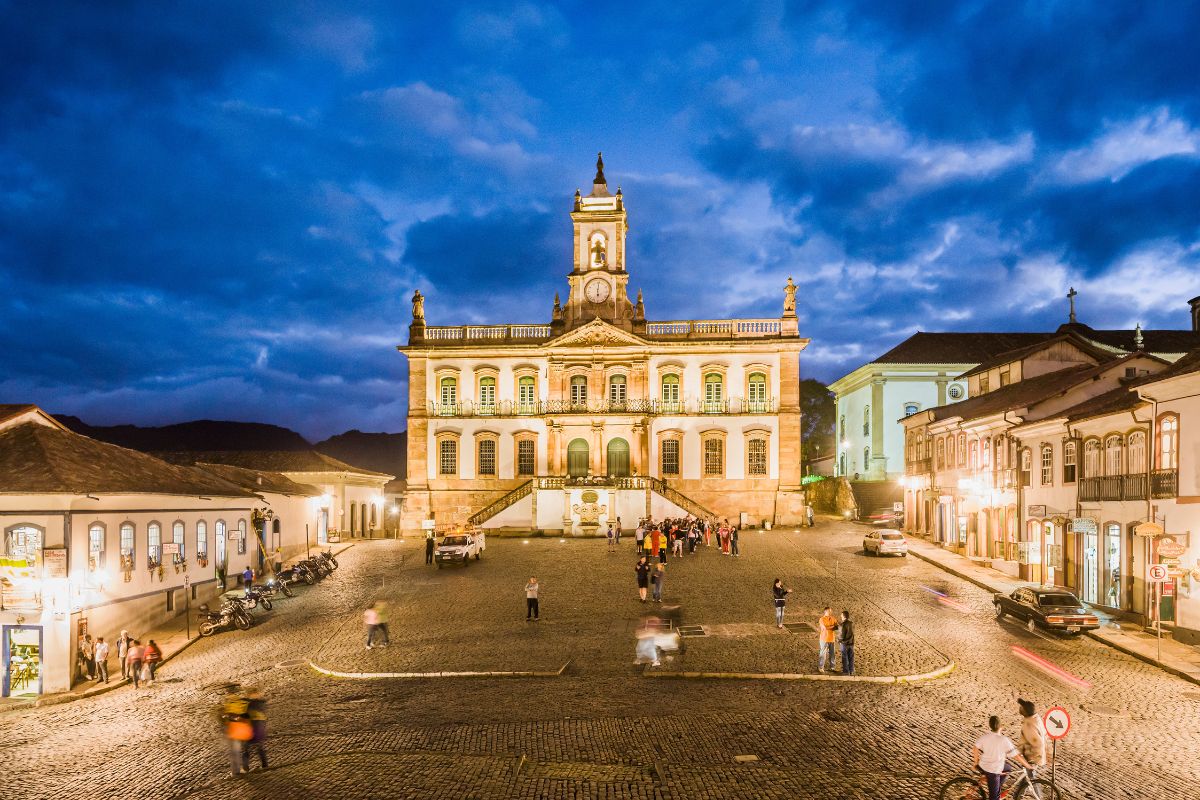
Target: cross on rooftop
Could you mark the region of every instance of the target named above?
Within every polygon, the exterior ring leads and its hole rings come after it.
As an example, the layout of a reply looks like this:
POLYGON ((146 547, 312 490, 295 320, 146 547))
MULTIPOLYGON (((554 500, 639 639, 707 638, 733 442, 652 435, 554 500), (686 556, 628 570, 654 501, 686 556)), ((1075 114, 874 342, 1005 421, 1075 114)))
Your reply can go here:
POLYGON ((1075 302, 1075 298, 1078 294, 1072 285, 1067 295, 1070 304, 1069 321, 1071 323, 1076 323, 1075 302))

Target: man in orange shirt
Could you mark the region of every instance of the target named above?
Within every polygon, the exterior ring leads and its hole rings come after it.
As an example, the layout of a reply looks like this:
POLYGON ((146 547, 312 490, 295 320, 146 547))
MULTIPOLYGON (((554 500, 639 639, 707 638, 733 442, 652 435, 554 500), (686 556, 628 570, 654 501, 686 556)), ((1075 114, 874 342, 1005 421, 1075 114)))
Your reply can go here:
POLYGON ((825 607, 821 616, 818 621, 819 639, 819 672, 823 673, 833 669, 835 664, 834 647, 838 625, 837 620, 832 614, 830 607, 825 607))

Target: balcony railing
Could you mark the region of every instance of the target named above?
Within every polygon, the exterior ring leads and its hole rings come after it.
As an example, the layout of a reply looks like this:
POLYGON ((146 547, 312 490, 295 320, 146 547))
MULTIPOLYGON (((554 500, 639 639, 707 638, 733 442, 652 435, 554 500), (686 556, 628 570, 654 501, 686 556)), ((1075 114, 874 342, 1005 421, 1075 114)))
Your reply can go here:
POLYGON ((1148 482, 1146 473, 1127 474, 1123 475, 1085 477, 1078 482, 1079 502, 1119 501, 1141 501, 1146 499, 1148 484, 1164 494, 1154 494, 1155 497, 1174 497, 1176 493, 1175 478, 1177 473, 1173 470, 1161 472, 1164 476, 1160 484, 1157 477, 1160 473, 1153 473, 1148 482))
POLYGON ((685 339, 692 338, 712 339, 717 338, 761 338, 781 335, 782 328, 781 321, 777 319, 744 319, 742 320, 694 320, 647 322, 645 331, 646 337, 655 338, 685 339))
POLYGON ((732 398, 720 401, 685 400, 680 402, 637 399, 576 402, 566 400, 527 402, 501 401, 493 403, 481 403, 470 401, 451 403, 427 402, 427 411, 430 416, 445 417, 502 417, 539 416, 553 414, 627 414, 660 416, 706 414, 730 415, 773 414, 778 412, 778 401, 774 399, 754 400, 732 398))
POLYGON ((1178 470, 1156 470, 1151 473, 1150 480, 1151 496, 1155 499, 1173 498, 1178 496, 1178 470))
POLYGON ((460 341, 465 342, 479 342, 501 340, 524 340, 549 339, 551 335, 551 325, 529 324, 511 325, 469 326, 426 326, 424 335, 426 340, 438 341, 452 343, 460 341))
POLYGON ((932 458, 924 458, 913 460, 908 462, 907 474, 914 475, 929 474, 932 470, 932 458))

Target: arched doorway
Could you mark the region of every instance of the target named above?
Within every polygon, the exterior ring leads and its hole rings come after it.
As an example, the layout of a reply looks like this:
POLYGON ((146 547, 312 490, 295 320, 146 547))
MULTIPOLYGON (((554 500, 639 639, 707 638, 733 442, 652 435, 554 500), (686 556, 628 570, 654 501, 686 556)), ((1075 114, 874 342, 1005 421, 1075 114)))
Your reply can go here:
POLYGON ((587 475, 589 470, 589 447, 586 439, 578 438, 570 442, 567 449, 568 475, 574 477, 583 477, 587 475))
POLYGON ((357 514, 357 505, 351 502, 350 507, 350 518, 348 531, 352 536, 356 530, 357 514))
POLYGON ((607 475, 615 477, 628 477, 630 473, 630 448, 628 442, 622 438, 614 438, 607 444, 607 475))

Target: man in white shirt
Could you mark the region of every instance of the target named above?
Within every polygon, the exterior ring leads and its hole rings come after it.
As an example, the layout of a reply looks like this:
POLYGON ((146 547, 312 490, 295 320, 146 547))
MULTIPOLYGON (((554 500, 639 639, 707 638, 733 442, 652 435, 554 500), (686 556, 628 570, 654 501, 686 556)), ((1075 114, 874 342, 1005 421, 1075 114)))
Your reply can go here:
POLYGON ((988 721, 990 732, 980 737, 974 744, 974 767, 986 775, 989 789, 989 800, 999 800, 1002 788, 1007 776, 1008 769, 1006 763, 1010 758, 1028 769, 1030 765, 1010 740, 999 732, 1000 720, 998 716, 991 716, 988 721))

